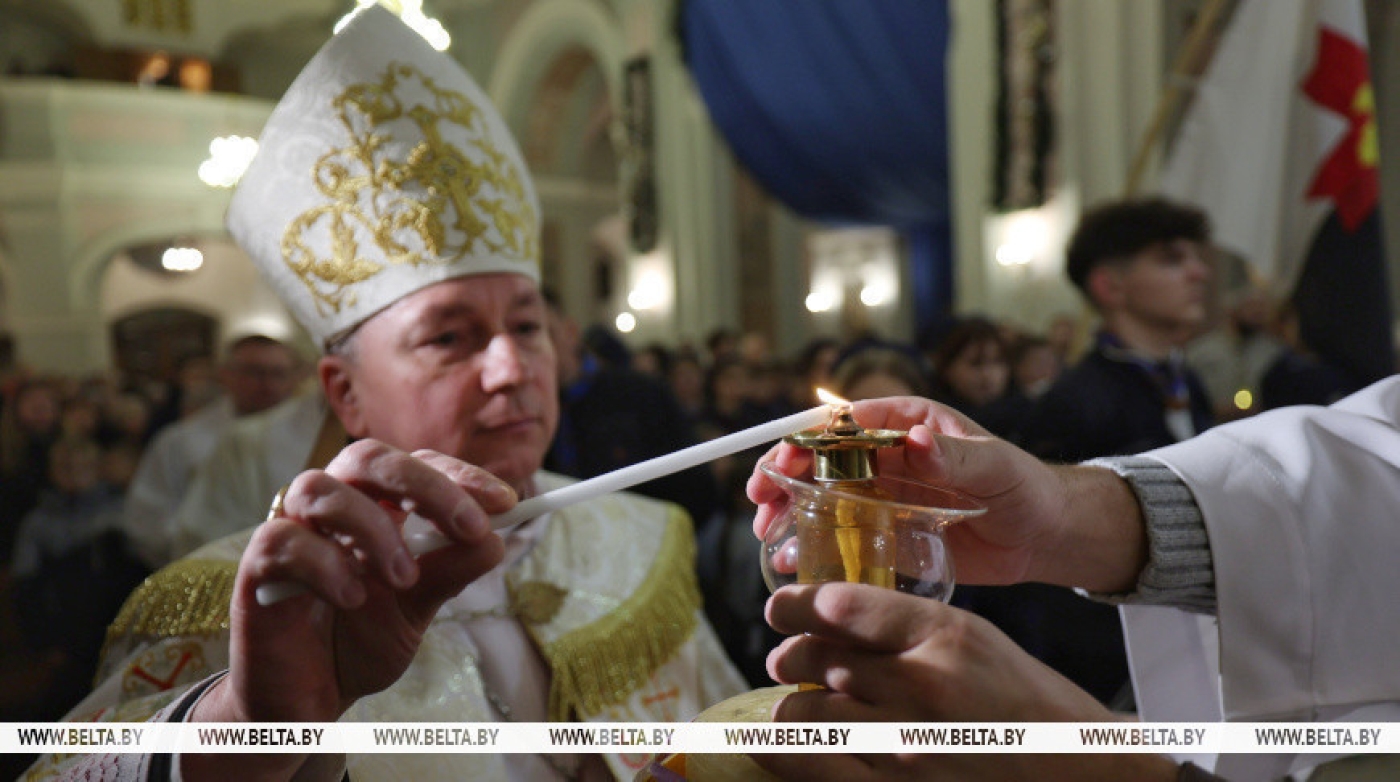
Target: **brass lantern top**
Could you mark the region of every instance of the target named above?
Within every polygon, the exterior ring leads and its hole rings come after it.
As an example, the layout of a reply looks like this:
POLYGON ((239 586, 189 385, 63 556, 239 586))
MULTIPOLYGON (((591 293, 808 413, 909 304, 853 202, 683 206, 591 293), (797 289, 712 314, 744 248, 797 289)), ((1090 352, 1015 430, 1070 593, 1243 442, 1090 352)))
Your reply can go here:
POLYGON ((802 431, 785 437, 783 441, 815 451, 814 479, 823 483, 869 480, 876 476, 872 457, 876 449, 902 446, 907 438, 907 431, 877 429, 867 430, 854 421, 851 405, 834 405, 831 419, 824 428, 802 431))

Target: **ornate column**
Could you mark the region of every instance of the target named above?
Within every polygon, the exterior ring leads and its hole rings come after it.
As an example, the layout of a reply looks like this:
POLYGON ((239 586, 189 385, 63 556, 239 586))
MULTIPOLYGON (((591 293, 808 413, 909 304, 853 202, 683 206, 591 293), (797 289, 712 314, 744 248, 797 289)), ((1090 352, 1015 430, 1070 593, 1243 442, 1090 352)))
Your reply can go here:
POLYGON ((653 97, 656 107, 656 151, 661 247, 670 253, 676 292, 673 318, 675 338, 701 341, 708 331, 719 325, 737 326, 739 322, 737 280, 738 256, 733 223, 731 157, 714 127, 685 66, 672 27, 674 2, 653 14, 654 46, 652 50, 653 97))

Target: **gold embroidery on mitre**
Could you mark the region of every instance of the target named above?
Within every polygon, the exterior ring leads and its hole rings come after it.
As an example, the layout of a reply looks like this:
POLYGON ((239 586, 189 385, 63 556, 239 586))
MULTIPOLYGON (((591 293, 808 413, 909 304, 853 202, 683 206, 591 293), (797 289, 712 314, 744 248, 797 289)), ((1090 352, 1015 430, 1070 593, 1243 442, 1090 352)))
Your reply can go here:
POLYGON ((526 196, 525 172, 493 143, 485 113, 461 93, 444 89, 412 65, 390 62, 379 81, 351 85, 332 102, 341 123, 349 133, 350 145, 324 154, 312 169, 317 189, 330 201, 305 211, 291 222, 282 239, 283 261, 309 289, 320 313, 355 305, 354 287, 393 265, 449 265, 475 253, 490 253, 533 263, 538 254, 537 214, 526 196), (408 123, 421 138, 401 161, 391 153, 408 123), (446 124, 469 140, 465 149, 447 140, 442 132, 446 124), (427 96, 427 103, 404 108, 410 90, 427 96), (329 246, 330 257, 318 256, 312 245, 329 246))
MULTIPOLYGON (((661 546, 644 580, 633 594, 599 620, 567 633, 553 642, 542 645, 542 652, 554 674, 550 693, 549 720, 558 721, 595 716, 609 706, 623 703, 650 681, 653 674, 675 656, 695 631, 701 599, 694 572, 695 546, 690 524, 683 511, 672 505, 661 546)), ((574 594, 573 599, 588 599, 585 595, 574 594)))
POLYGON ((132 636, 167 638, 182 635, 210 635, 229 629, 229 613, 237 562, 209 560, 180 560, 148 577, 126 600, 117 616, 108 628, 99 669, 104 668, 106 653, 120 641, 132 636))

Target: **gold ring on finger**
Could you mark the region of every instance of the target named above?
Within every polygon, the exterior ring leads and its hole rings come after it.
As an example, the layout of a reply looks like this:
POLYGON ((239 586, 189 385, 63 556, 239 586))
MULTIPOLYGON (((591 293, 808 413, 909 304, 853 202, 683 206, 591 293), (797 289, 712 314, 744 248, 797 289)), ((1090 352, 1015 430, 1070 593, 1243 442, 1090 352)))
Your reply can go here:
POLYGON ((284 515, 284 499, 289 489, 289 485, 283 485, 276 493, 266 516, 265 521, 270 521, 284 515))

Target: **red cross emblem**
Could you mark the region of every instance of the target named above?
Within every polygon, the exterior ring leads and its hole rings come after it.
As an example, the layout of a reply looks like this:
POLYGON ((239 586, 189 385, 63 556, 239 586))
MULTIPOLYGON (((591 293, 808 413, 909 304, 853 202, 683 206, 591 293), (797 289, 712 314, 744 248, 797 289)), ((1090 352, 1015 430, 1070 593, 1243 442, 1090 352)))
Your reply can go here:
POLYGON ((1307 194, 1309 198, 1332 198, 1343 227, 1353 232, 1375 208, 1379 197, 1378 163, 1379 151, 1374 96, 1369 76, 1367 52, 1362 46, 1332 29, 1321 27, 1314 67, 1302 85, 1303 92, 1316 104, 1343 117, 1347 123, 1347 131, 1317 169, 1307 194))

